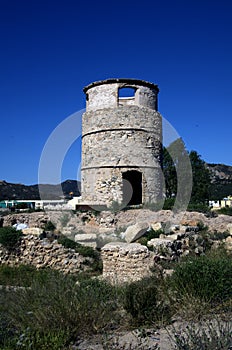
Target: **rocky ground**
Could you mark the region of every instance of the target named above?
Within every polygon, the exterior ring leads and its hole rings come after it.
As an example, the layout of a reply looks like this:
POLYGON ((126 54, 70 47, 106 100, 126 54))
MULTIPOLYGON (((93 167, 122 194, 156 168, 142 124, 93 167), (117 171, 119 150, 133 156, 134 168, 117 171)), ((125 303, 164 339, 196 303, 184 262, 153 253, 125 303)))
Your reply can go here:
MULTIPOLYGON (((166 234, 170 233, 170 227, 179 226, 179 231, 183 234, 183 227, 189 226, 192 227, 199 225, 203 227, 207 226, 210 232, 218 231, 222 233, 231 229, 229 228, 232 223, 232 216, 220 215, 213 217, 208 217, 202 213, 194 212, 180 212, 175 214, 170 210, 162 210, 157 212, 146 209, 131 209, 114 213, 110 211, 95 212, 51 211, 44 212, 24 213, 11 214, 3 216, 0 220, 0 225, 7 226, 11 226, 18 222, 27 224, 29 228, 36 227, 44 228, 49 220, 55 225, 57 231, 76 241, 101 248, 105 244, 114 241, 120 241, 125 239, 123 235, 130 226, 136 225, 141 225, 147 229, 143 232, 152 227, 160 228, 159 224, 162 224, 162 228, 166 234)), ((127 242, 131 241, 126 239, 127 242)))
POLYGON ((180 212, 175 214, 170 210, 162 210, 157 212, 147 209, 132 209, 130 210, 122 211, 115 213, 110 212, 112 211, 91 212, 56 211, 39 212, 29 213, 21 213, 5 215, 1 218, 3 226, 11 226, 17 222, 26 222, 29 227, 44 227, 48 220, 50 220, 54 223, 58 230, 63 231, 68 233, 82 230, 87 233, 102 233, 123 231, 129 226, 134 224, 137 222, 161 222, 174 224, 178 225, 186 220, 194 222, 201 222, 212 231, 215 230, 222 232, 227 230, 227 225, 232 222, 232 216, 223 215, 219 215, 215 217, 207 217, 205 214, 196 212, 180 212))
POLYGON ((91 339, 80 339, 72 348, 72 350, 104 350, 108 349, 113 350, 153 350, 157 349, 162 350, 171 350, 175 349, 173 342, 170 337, 167 329, 161 329, 157 330, 153 329, 141 330, 137 329, 137 330, 126 332, 117 332, 111 335, 107 334, 101 337, 94 337, 91 339))

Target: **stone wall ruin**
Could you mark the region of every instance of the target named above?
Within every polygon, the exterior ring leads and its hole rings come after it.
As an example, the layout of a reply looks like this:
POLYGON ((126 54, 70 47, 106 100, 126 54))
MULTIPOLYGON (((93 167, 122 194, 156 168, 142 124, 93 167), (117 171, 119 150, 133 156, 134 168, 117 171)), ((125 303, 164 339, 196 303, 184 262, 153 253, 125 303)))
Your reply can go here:
POLYGON ((103 264, 103 273, 102 277, 108 281, 113 284, 118 284, 137 281, 143 278, 151 275, 151 269, 154 265, 153 257, 152 252, 149 251, 147 247, 137 243, 131 243, 114 242, 107 244, 102 248, 101 253, 103 264))

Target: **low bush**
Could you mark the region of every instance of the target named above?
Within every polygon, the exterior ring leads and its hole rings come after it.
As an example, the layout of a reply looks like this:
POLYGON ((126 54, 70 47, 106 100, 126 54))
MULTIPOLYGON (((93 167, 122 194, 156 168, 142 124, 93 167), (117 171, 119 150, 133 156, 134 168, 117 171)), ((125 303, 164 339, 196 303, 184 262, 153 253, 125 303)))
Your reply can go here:
POLYGON ((76 252, 85 257, 88 257, 93 259, 93 261, 90 265, 92 269, 92 271, 98 272, 98 273, 102 271, 102 263, 100 253, 95 249, 91 247, 82 245, 70 239, 65 236, 61 236, 58 240, 58 243, 62 244, 65 248, 67 248, 74 249, 76 252))
POLYGON ((15 249, 18 245, 23 235, 21 230, 16 230, 15 228, 11 227, 1 227, 0 230, 0 244, 2 244, 6 249, 11 251, 15 249))
POLYGON ((169 279, 169 283, 180 299, 184 296, 187 295, 202 299, 202 300, 217 303, 231 298, 232 292, 232 257, 225 254, 218 254, 217 252, 207 255, 203 255, 199 257, 194 257, 188 258, 176 265, 173 275, 169 279))
POLYGON ((194 211, 207 214, 210 213, 210 207, 208 205, 200 203, 189 203, 187 210, 192 212, 193 211, 194 211))
POLYGON ((163 210, 172 210, 175 203, 175 198, 168 198, 166 199, 165 199, 163 207, 163 210))
POLYGON ((89 257, 95 259, 99 257, 99 255, 98 251, 91 247, 82 245, 70 239, 65 236, 60 236, 62 237, 58 238, 58 243, 62 244, 65 248, 68 248, 73 249, 80 254, 85 257, 89 257))
POLYGON ((65 236, 60 236, 57 241, 58 241, 58 243, 62 245, 66 248, 71 249, 76 249, 77 247, 77 243, 74 241, 65 236))
POLYGON ((228 231, 220 232, 219 232, 215 230, 215 232, 214 230, 211 234, 210 232, 210 239, 214 240, 218 240, 221 241, 225 239, 230 236, 230 233, 228 231))
MULTIPOLYGON (((29 341, 33 343, 33 349, 50 349, 60 349, 57 344, 62 342, 63 347, 66 342, 70 342, 82 334, 92 334, 97 332, 110 326, 115 319, 114 315, 117 310, 117 296, 114 288, 104 282, 94 279, 84 280, 77 283, 72 276, 64 275, 56 271, 48 270, 44 270, 44 279, 40 275, 35 274, 29 288, 19 289, 8 292, 0 291, 1 297, 0 307, 2 314, 7 315, 5 318, 12 329, 14 333, 14 338, 9 331, 5 332, 6 327, 2 328, 0 332, 4 333, 2 337, 2 344, 0 341, 0 349, 3 348, 3 338, 6 345, 13 338, 22 341, 22 344, 27 344, 23 348, 29 348, 29 341), (10 334, 11 339, 7 339, 7 334, 10 334), (21 339, 24 332, 28 333, 21 339)), ((11 349, 18 348, 16 346, 11 349)))
POLYGON ((46 330, 38 332, 28 328, 17 337, 16 337, 10 342, 12 347, 5 348, 5 350, 17 349, 22 350, 26 349, 41 350, 63 350, 65 345, 66 345, 69 338, 67 332, 60 330, 51 332, 46 330))
POLYGON ((159 292, 159 288, 162 281, 155 276, 151 276, 143 279, 139 281, 128 284, 124 286, 122 296, 123 294, 122 303, 124 308, 128 313, 131 317, 131 321, 132 325, 140 326, 143 325, 151 325, 157 322, 162 321, 169 319, 170 315, 170 309, 168 305, 164 301, 159 292))
POLYGON ((224 207, 218 210, 217 211, 218 215, 219 214, 229 215, 232 216, 232 207, 224 207))
POLYGON ((22 286, 26 287, 31 285, 35 275, 37 276, 43 274, 45 270, 41 270, 37 271, 35 267, 30 265, 22 265, 13 267, 8 265, 1 265, 0 268, 0 285, 22 286))

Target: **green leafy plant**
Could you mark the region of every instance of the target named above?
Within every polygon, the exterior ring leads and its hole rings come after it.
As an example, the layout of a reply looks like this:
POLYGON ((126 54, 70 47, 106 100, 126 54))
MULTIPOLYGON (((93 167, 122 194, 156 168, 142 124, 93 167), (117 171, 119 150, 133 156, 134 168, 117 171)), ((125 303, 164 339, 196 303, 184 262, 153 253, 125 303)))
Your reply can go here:
POLYGON ((210 213, 210 209, 207 204, 200 203, 194 202, 193 203, 189 203, 187 210, 191 212, 195 211, 198 212, 208 214, 210 213))
POLYGON ((166 198, 164 202, 163 209, 166 210, 172 210, 175 203, 175 198, 166 198))
POLYGON ((220 241, 225 239, 230 236, 230 233, 228 231, 220 232, 219 232, 215 230, 216 231, 214 231, 210 234, 210 238, 213 240, 218 240, 220 241))
POLYGON ((50 332, 46 330, 42 331, 31 330, 28 326, 28 328, 20 334, 18 338, 16 336, 15 341, 15 346, 13 349, 17 349, 21 350, 25 349, 44 350, 61 350, 69 338, 69 333, 68 335, 66 330, 66 332, 61 330, 50 332))
POLYGON ((6 249, 10 251, 15 250, 19 243, 23 235, 22 231, 20 230, 16 230, 15 228, 11 227, 1 227, 0 230, 0 244, 2 244, 6 249))
POLYGON ((72 240, 65 236, 62 236, 58 238, 58 243, 63 245, 65 248, 72 249, 76 249, 78 245, 75 241, 72 240))

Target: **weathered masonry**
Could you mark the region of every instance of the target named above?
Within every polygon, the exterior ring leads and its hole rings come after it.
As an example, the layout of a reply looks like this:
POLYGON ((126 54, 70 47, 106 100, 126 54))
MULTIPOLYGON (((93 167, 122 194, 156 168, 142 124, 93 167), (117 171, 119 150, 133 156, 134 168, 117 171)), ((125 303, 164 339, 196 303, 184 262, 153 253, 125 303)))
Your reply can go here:
POLYGON ((110 205, 114 202, 132 205, 157 202, 160 198, 162 190, 161 159, 162 139, 162 123, 161 116, 157 111, 157 97, 159 90, 157 85, 142 80, 128 79, 108 79, 95 82, 85 87, 84 91, 86 95, 86 111, 83 115, 82 122, 82 201, 91 205, 110 205))

